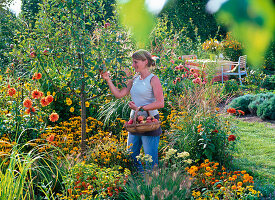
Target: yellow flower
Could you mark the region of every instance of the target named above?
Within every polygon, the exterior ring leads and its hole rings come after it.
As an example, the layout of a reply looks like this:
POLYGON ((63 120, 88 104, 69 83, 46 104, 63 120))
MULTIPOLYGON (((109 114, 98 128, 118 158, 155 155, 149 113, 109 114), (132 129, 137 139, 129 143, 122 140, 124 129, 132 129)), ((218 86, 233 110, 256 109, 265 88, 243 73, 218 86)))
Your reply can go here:
POLYGON ((75 108, 74 110, 74 107, 71 107, 70 110, 70 112, 74 112, 75 108))
POLYGON ((48 91, 47 94, 48 97, 50 95, 50 91, 48 91))
POLYGON ((85 106, 88 107, 89 107, 90 103, 89 102, 85 102, 85 106))
POLYGON ((72 104, 72 100, 70 98, 66 98, 66 104, 70 106, 72 104))
POLYGON ((52 96, 56 96, 54 95, 57 93, 53 92, 52 96))

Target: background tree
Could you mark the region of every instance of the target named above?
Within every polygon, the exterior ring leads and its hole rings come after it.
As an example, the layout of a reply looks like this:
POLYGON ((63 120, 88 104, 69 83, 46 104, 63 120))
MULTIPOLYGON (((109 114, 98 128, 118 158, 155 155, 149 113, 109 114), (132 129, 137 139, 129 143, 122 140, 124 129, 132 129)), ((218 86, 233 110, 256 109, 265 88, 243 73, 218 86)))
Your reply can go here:
POLYGON ((36 19, 38 13, 40 9, 39 4, 43 2, 43 0, 22 0, 21 11, 21 16, 27 23, 31 25, 31 27, 35 27, 34 26, 36 19))
POLYGON ((13 48, 14 48, 16 44, 14 42, 15 31, 20 29, 21 25, 21 21, 18 19, 16 17, 11 11, 4 9, 0 9, 0 69, 4 69, 3 70, 7 68, 7 66, 11 60, 9 60, 9 56, 8 52, 13 48))

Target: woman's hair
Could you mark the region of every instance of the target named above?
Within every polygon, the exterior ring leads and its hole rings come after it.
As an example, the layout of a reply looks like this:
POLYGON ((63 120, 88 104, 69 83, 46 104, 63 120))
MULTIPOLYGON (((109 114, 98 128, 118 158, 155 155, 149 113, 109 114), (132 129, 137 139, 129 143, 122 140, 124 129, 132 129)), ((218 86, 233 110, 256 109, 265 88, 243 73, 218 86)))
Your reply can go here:
POLYGON ((133 59, 145 61, 146 59, 148 62, 147 67, 150 67, 155 65, 155 61, 153 60, 151 55, 148 51, 141 49, 133 53, 132 57, 133 59))

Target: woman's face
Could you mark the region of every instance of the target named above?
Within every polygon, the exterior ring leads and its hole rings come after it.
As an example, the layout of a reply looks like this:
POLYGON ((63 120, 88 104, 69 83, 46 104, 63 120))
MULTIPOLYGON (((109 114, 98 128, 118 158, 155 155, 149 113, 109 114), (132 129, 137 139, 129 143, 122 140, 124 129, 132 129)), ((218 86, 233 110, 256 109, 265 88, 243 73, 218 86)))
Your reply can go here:
POLYGON ((136 72, 140 72, 146 68, 147 68, 147 65, 148 61, 146 60, 142 61, 144 60, 138 60, 133 58, 133 61, 132 68, 133 66, 136 72))

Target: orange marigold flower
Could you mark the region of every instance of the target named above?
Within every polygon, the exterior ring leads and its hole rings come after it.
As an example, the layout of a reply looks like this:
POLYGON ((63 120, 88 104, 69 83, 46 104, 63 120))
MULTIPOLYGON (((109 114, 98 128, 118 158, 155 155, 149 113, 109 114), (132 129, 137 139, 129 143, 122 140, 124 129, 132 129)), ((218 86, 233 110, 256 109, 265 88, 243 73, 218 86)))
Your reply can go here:
POLYGON ((29 108, 33 107, 32 106, 32 101, 28 98, 26 99, 25 99, 23 103, 24 107, 29 108))
POLYGON ((52 95, 48 95, 46 98, 46 101, 49 103, 53 102, 53 98, 54 99, 52 95))
POLYGON ((235 141, 236 137, 235 135, 229 135, 228 137, 228 141, 235 141))
POLYGON ((53 141, 55 137, 54 135, 51 135, 49 136, 45 139, 49 142, 53 142, 53 141))
POLYGON ((228 108, 227 111, 228 113, 235 114, 236 113, 236 109, 232 108, 228 108))
POLYGON ((233 185, 232 188, 234 190, 238 189, 237 188, 236 185, 233 185))
POLYGON ((8 89, 8 95, 11 96, 15 95, 16 93, 16 89, 15 88, 12 88, 8 89))
POLYGON ((237 185, 241 187, 243 184, 242 182, 238 182, 237 185))
POLYGON ((46 98, 44 97, 42 98, 41 98, 40 102, 43 107, 47 106, 49 104, 46 98))
POLYGON ((241 171, 242 174, 245 174, 246 172, 246 170, 241 171))
POLYGON ((53 122, 57 121, 59 119, 59 115, 56 113, 52 113, 49 117, 50 121, 53 122))
POLYGON ((42 93, 38 90, 33 90, 32 94, 32 98, 35 99, 39 99, 40 98, 42 93))

